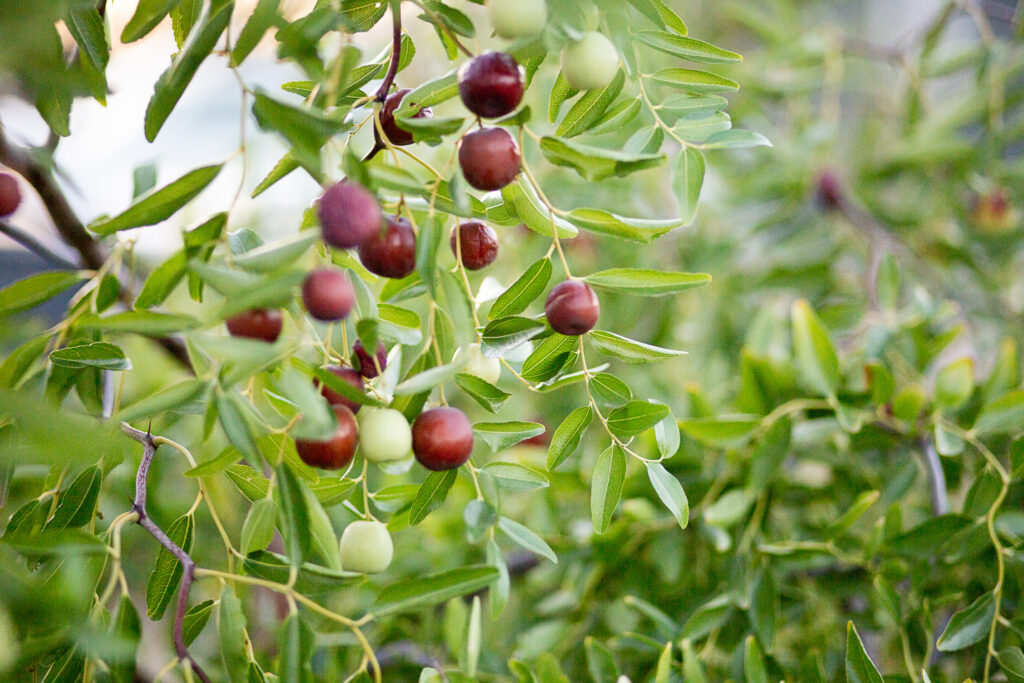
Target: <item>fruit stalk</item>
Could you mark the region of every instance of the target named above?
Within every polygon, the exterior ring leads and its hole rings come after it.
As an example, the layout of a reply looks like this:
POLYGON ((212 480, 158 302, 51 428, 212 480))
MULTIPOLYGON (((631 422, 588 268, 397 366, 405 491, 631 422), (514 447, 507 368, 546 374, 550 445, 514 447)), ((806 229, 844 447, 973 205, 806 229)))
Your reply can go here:
POLYGON ((388 70, 375 96, 375 101, 382 103, 384 102, 397 74, 399 62, 401 57, 401 47, 402 29, 400 5, 400 0, 393 0, 391 3, 391 10, 393 31, 391 56, 388 70))

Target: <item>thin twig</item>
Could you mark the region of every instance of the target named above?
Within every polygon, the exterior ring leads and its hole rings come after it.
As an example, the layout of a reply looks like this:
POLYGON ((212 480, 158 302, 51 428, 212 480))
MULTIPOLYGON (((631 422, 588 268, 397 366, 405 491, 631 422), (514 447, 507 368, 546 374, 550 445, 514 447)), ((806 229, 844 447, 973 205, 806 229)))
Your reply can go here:
POLYGON ((189 554, 171 539, 148 515, 146 509, 148 474, 158 446, 150 433, 135 429, 126 424, 122 424, 121 428, 124 433, 143 445, 144 451, 136 476, 136 489, 132 509, 137 516, 136 523, 148 532, 152 537, 181 563, 183 570, 182 580, 177 602, 173 627, 173 639, 175 651, 181 661, 189 663, 193 671, 203 683, 211 683, 210 679, 189 652, 183 638, 183 619, 188 607, 190 589, 194 579, 196 564, 189 554))
POLYGON ((53 252, 34 237, 6 222, 0 220, 0 234, 4 234, 41 258, 62 269, 73 270, 79 269, 79 265, 53 252))
POLYGON ((928 476, 932 511, 935 516, 945 515, 949 510, 945 477, 940 460, 932 440, 927 434, 920 438, 919 442, 928 476))

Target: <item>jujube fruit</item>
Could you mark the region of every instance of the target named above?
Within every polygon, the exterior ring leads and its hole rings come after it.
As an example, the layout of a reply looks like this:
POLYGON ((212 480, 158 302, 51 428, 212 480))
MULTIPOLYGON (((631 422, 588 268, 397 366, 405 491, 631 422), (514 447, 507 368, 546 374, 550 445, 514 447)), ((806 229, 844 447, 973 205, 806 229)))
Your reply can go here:
MULTIPOLYGON (((411 90, 403 89, 389 95, 382 106, 380 114, 380 127, 390 143, 395 146, 406 146, 412 144, 414 140, 412 133, 400 127, 395 118, 395 112, 399 107, 406 94, 411 90)), ((432 118, 433 113, 430 107, 418 109, 412 118, 432 118)), ((375 140, 378 148, 384 146, 379 130, 374 126, 374 132, 375 140)))
POLYGON ((359 259, 370 272, 388 278, 399 279, 410 275, 416 268, 416 237, 408 220, 398 216, 393 217, 387 216, 385 229, 374 238, 361 244, 358 249, 359 259))
POLYGON ((561 57, 562 75, 571 86, 579 90, 591 90, 604 87, 612 80, 619 68, 619 55, 610 40, 601 33, 591 31, 584 34, 582 39, 564 48, 561 57))
POLYGON ((452 230, 450 244, 453 253, 458 258, 460 252, 463 265, 470 270, 478 270, 484 268, 496 259, 499 247, 496 233, 490 226, 479 221, 467 221, 452 230))
POLYGON ((324 192, 317 204, 317 210, 322 230, 323 239, 328 245, 343 249, 352 248, 374 238, 380 231, 384 222, 384 216, 379 204, 373 195, 360 185, 344 180, 333 185, 324 192))
POLYGON ((579 280, 567 280, 555 286, 548 294, 545 304, 545 315, 552 329, 559 333, 572 336, 584 334, 593 328, 599 316, 599 301, 590 287, 579 280))
POLYGON ((361 375, 367 379, 373 379, 387 367, 387 354, 386 350, 382 344, 378 343, 375 355, 371 356, 362 344, 361 340, 357 340, 353 346, 353 353, 356 358, 356 368, 361 375))
POLYGON ((482 54, 464 63, 458 71, 458 85, 460 97, 467 109, 483 118, 496 118, 513 112, 522 99, 525 90, 523 70, 513 57, 507 53, 490 51, 482 54))
POLYGON ((370 574, 382 572, 387 569, 393 558, 394 549, 392 540, 386 526, 382 522, 358 520, 351 523, 344 529, 340 542, 340 557, 343 571, 370 574))
POLYGON ((308 274, 302 288, 302 297, 304 305, 311 316, 322 321, 335 321, 343 319, 349 314, 355 303, 355 292, 347 274, 336 268, 318 268, 308 274))
POLYGON ((6 173, 0 173, 0 217, 4 217, 13 214, 19 206, 21 201, 21 195, 18 182, 14 176, 6 173))
POLYGON ((467 182, 476 189, 484 191, 499 190, 513 181, 520 171, 521 159, 518 147, 514 139, 504 128, 489 128, 470 132, 462 139, 458 156, 461 169, 467 182))
POLYGON ((283 318, 280 311, 272 309, 252 309, 225 320, 230 336, 260 340, 272 343, 278 339, 283 327, 283 318))
POLYGON ((367 406, 359 415, 359 443, 362 454, 369 461, 378 463, 405 459, 409 454, 412 447, 412 437, 410 425, 401 411, 389 408, 379 408, 367 406))
POLYGON ((358 428, 354 414, 346 406, 339 404, 332 406, 337 419, 337 427, 331 438, 325 441, 317 441, 296 439, 295 443, 297 452, 301 460, 309 466, 330 470, 336 470, 347 466, 353 459, 358 442, 358 428))
POLYGON ((454 469, 465 463, 471 455, 473 448, 473 432, 472 425, 466 415, 459 409, 448 407, 439 407, 422 412, 412 426, 413 453, 417 461, 429 470, 436 471, 454 469))
POLYGON ((453 357, 452 363, 456 364, 463 360, 466 360, 459 372, 477 377, 491 384, 496 384, 500 378, 501 370, 500 360, 496 358, 490 358, 483 355, 480 344, 475 343, 457 349, 453 357))
MULTIPOLYGON (((345 381, 360 392, 365 391, 365 386, 363 378, 356 369, 332 365, 325 369, 345 381)), ((351 400, 330 388, 325 384, 321 384, 320 391, 329 404, 333 405, 342 405, 348 408, 354 414, 358 413, 362 405, 351 400)))
POLYGON ((548 14, 546 0, 490 0, 488 8, 491 25, 497 35, 508 39, 539 34, 544 28, 547 22, 548 14))

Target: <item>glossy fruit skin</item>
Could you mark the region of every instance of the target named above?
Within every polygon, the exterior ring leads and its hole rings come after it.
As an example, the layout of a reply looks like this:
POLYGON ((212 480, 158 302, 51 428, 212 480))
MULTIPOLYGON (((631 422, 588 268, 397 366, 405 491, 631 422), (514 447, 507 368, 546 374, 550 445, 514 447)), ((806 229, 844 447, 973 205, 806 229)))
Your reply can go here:
POLYGON ((543 30, 547 22, 548 14, 546 0, 490 0, 488 6, 490 23, 498 36, 509 39, 520 37, 537 35, 543 30))
POLYGON ((591 330, 597 322, 600 309, 597 297, 589 286, 579 280, 567 280, 553 287, 546 298, 545 307, 546 317, 552 329, 561 334, 572 336, 581 335, 591 330))
POLYGON ((471 455, 473 448, 473 434, 472 425, 466 415, 459 409, 448 407, 439 407, 422 412, 413 424, 412 433, 414 457, 426 468, 433 471, 454 469, 465 463, 471 455))
POLYGON ((361 262, 371 272, 386 278, 400 279, 410 275, 416 268, 416 236, 408 220, 398 216, 387 216, 385 229, 373 239, 360 245, 358 251, 361 262))
POLYGON ((283 317, 279 310, 272 309, 253 309, 232 317, 226 320, 227 329, 232 336, 265 341, 271 343, 275 342, 280 335, 283 325, 283 317))
POLYGON ((404 415, 399 410, 367 406, 359 415, 360 434, 360 450, 368 461, 377 463, 403 460, 408 456, 412 447, 412 435, 410 426, 404 415))
POLYGON ((322 230, 323 239, 328 245, 343 249, 353 248, 376 237, 384 223, 384 216, 379 204, 373 195, 360 185, 345 181, 341 181, 327 189, 323 194, 317 204, 317 210, 322 230))
POLYGON ((357 359, 356 368, 361 375, 367 379, 372 379, 378 376, 378 365, 381 372, 387 367, 387 353, 385 347, 379 343, 376 352, 376 365, 374 361, 374 357, 369 354, 364 347, 361 340, 357 340, 353 346, 353 353, 357 359))
POLYGON ((4 173, 0 173, 0 217, 5 217, 14 213, 21 203, 21 195, 18 183, 14 176, 4 173))
POLYGON ((330 470, 340 469, 348 465, 353 459, 358 442, 358 426, 354 415, 346 406, 338 404, 332 407, 337 418, 337 427, 331 439, 324 441, 315 441, 296 439, 295 443, 297 452, 301 460, 309 466, 330 470))
POLYGON ((503 128, 487 128, 469 133, 462 140, 459 150, 459 163, 466 181, 476 189, 484 191, 499 190, 513 181, 520 172, 521 159, 518 147, 512 136, 503 128))
POLYGON ((394 549, 392 540, 386 526, 382 522, 357 520, 351 523, 344 529, 340 542, 340 555, 343 570, 353 572, 368 574, 380 573, 386 570, 393 559, 394 549))
POLYGON ((619 69, 619 55, 610 40, 601 33, 592 31, 584 34, 582 39, 564 48, 561 57, 562 74, 570 85, 579 90, 591 90, 605 87, 612 79, 619 69))
POLYGON ((480 344, 475 343, 457 349, 452 360, 453 364, 465 359, 465 363, 459 372, 477 377, 493 385, 497 383, 500 378, 501 370, 501 364, 499 358, 488 358, 483 355, 480 344))
MULTIPOLYGON (((412 133, 400 127, 395 119, 395 112, 410 89, 403 89, 393 93, 387 97, 381 109, 380 116, 380 126, 390 143, 395 146, 406 146, 412 144, 414 140, 412 133)), ((433 114, 431 107, 420 108, 412 118, 432 118, 433 114)), ((381 139, 380 130, 375 127, 374 131, 375 141, 378 147, 385 145, 381 139)))
POLYGON ((490 51, 480 55, 463 63, 458 72, 458 84, 460 96, 464 105, 473 113, 484 118, 497 118, 510 113, 516 109, 522 99, 525 89, 523 70, 513 57, 507 53, 490 51))
POLYGON ((343 319, 349 314, 355 303, 355 292, 347 274, 336 268, 318 268, 308 273, 302 288, 302 297, 304 305, 311 316, 320 321, 335 321, 343 319))
POLYGON ((497 257, 499 246, 496 232, 488 225, 479 221, 467 221, 458 226, 458 239, 456 235, 456 229, 451 230, 450 245, 453 253, 458 257, 460 250, 463 265, 468 269, 473 271, 481 269, 492 263, 497 257))
MULTIPOLYGON (((345 381, 361 392, 365 391, 365 386, 363 378, 355 369, 333 365, 326 367, 327 370, 345 381)), ((357 414, 363 405, 350 400, 339 393, 331 389, 325 385, 321 385, 320 392, 331 406, 341 405, 347 407, 353 414, 357 414)))

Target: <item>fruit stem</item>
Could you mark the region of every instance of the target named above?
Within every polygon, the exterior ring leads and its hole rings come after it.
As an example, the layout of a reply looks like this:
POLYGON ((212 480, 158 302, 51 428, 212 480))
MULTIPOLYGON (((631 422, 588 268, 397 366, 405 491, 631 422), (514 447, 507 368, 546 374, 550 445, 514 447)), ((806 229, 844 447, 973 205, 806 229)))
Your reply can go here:
POLYGON ((375 100, 380 103, 384 102, 397 74, 401 53, 402 25, 401 21, 400 0, 394 0, 391 4, 392 23, 393 29, 391 57, 388 70, 375 96, 375 100))

